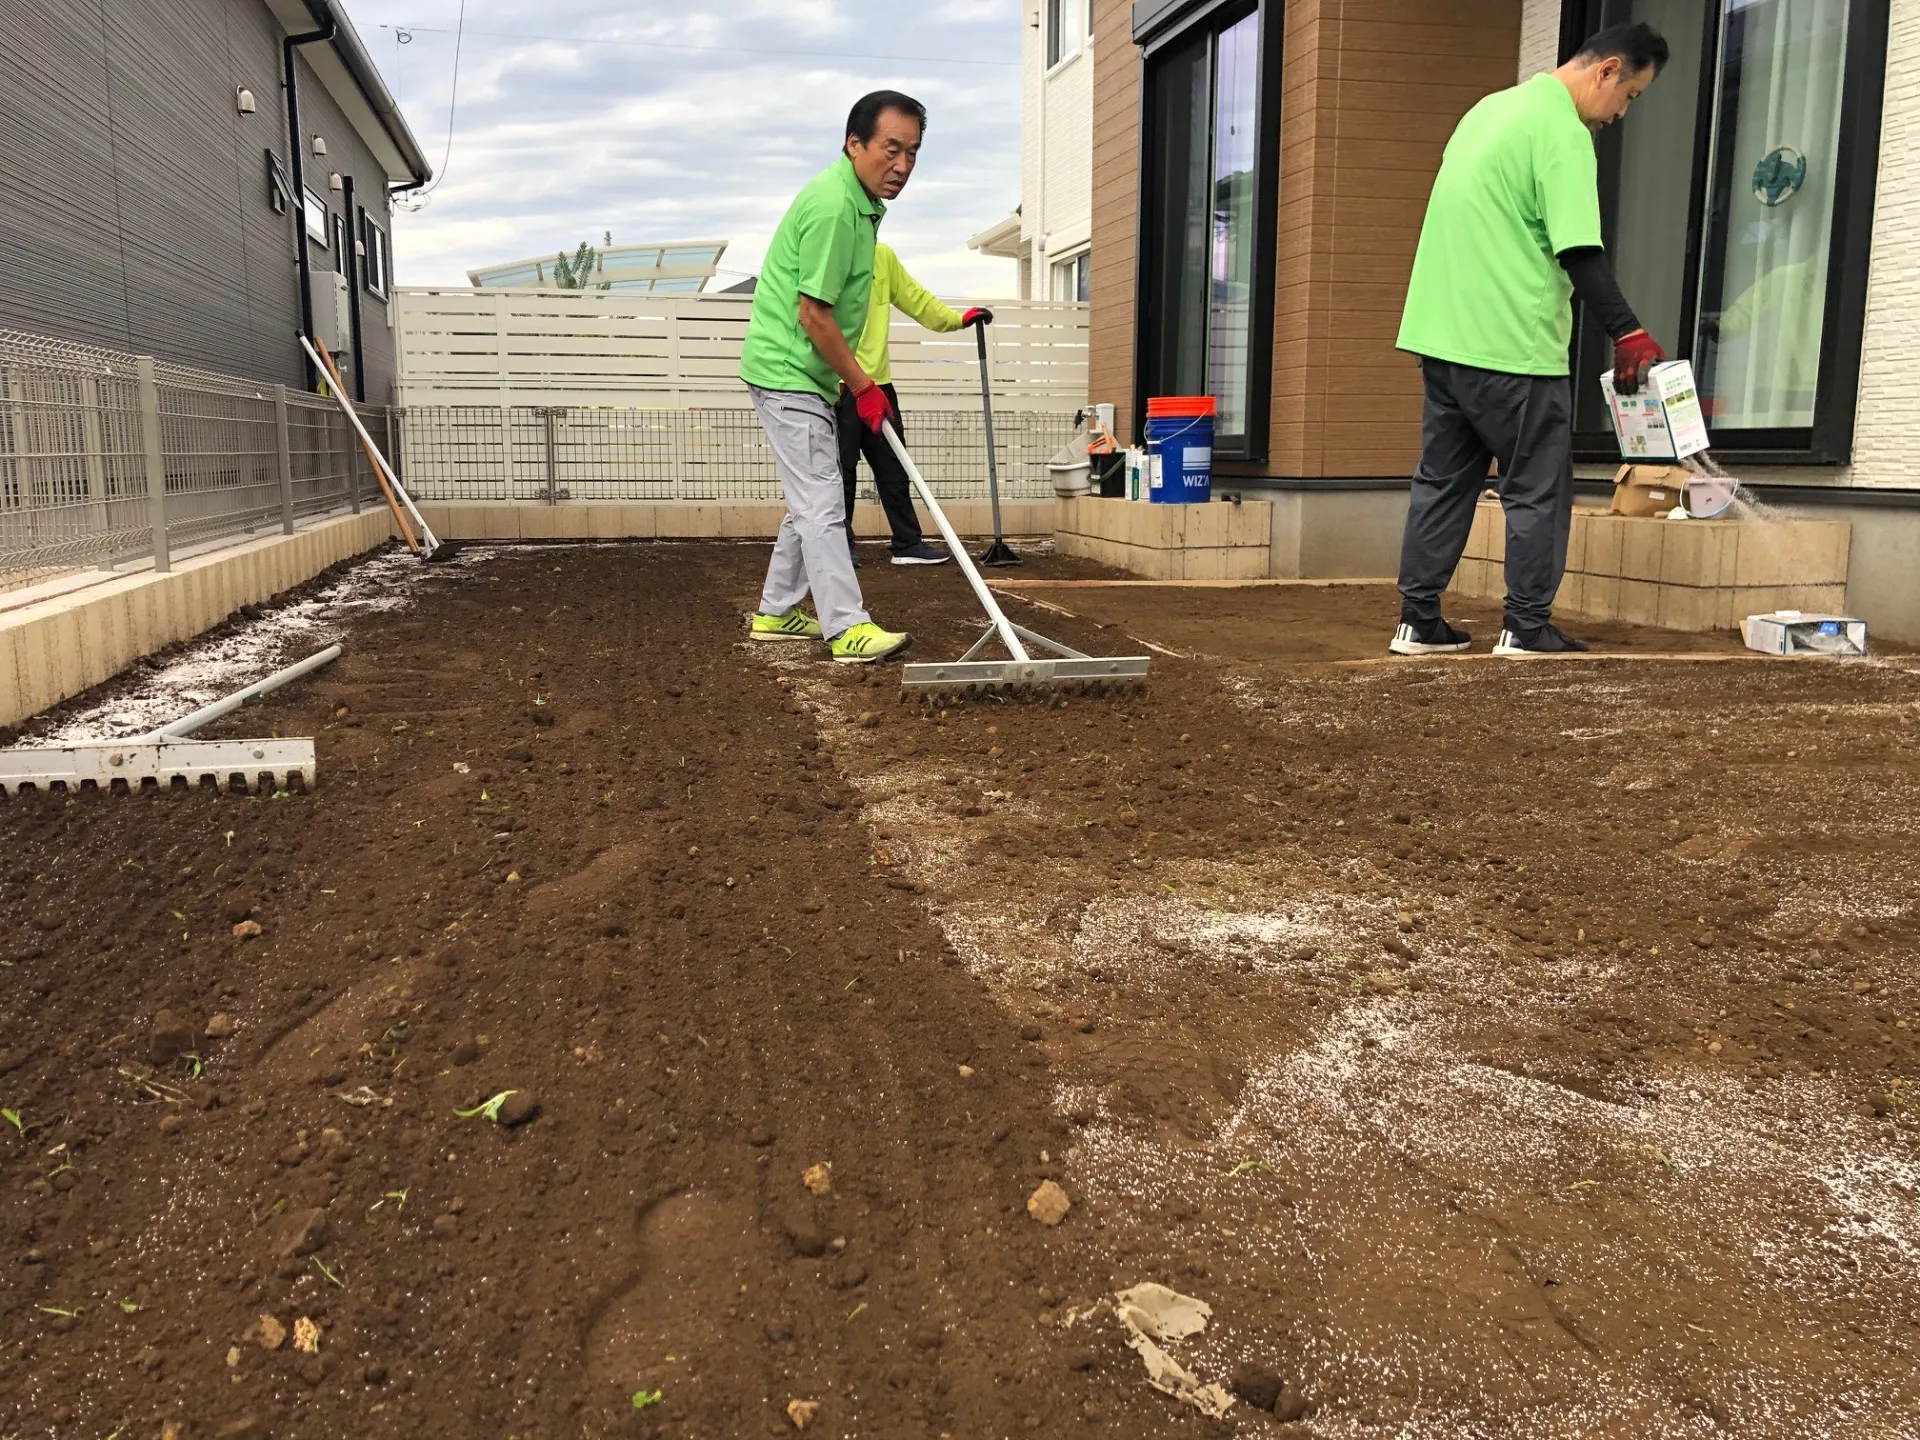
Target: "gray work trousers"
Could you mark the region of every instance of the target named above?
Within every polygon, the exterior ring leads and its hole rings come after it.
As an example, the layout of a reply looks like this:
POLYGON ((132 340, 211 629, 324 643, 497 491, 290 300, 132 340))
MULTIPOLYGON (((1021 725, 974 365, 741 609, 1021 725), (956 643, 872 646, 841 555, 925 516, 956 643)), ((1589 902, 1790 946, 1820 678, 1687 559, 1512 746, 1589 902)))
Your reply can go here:
POLYGON ((812 592, 823 633, 829 639, 868 619, 844 528, 846 516, 834 413, 829 401, 811 392, 770 391, 749 385, 752 400, 773 451, 787 507, 777 535, 760 602, 761 614, 786 615, 812 592))
POLYGON ((1572 515, 1571 392, 1567 377, 1515 375, 1422 358, 1425 393, 1422 458, 1414 476, 1398 581, 1404 619, 1422 622, 1440 617, 1440 596, 1450 582, 1469 537, 1475 506, 1487 486, 1490 461, 1499 461, 1498 491, 1505 514, 1506 622, 1511 629, 1532 629, 1547 623, 1564 574, 1572 515))

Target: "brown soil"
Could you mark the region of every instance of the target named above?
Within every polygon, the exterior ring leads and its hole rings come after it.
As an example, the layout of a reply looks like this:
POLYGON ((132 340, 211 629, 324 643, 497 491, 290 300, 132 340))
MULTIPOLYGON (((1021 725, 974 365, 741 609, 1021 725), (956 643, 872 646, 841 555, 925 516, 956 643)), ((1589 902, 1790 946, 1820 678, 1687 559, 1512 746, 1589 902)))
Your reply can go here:
MULTIPOLYGON (((311 796, 43 796, 0 805, 0 1104, 0 1274, 5 1276, 0 1432, 245 1435, 732 1435, 790 1433, 789 1400, 817 1401, 824 1435, 1194 1434, 1215 1425, 1149 1389, 1115 1322, 1084 1313, 1104 1292, 1152 1278, 1207 1300, 1216 1318, 1181 1360, 1307 1415, 1290 1426, 1237 1405, 1225 1428, 1282 1435, 1907 1435, 1920 1401, 1920 1135, 1903 1091, 1914 1064, 1918 685, 1906 664, 1309 665, 1263 637, 1302 605, 1364 606, 1365 655, 1380 645, 1379 596, 1263 591, 1227 646, 1201 640, 1204 596, 1027 610, 1024 620, 1091 650, 1132 629, 1174 650, 1137 701, 926 708, 896 704, 897 673, 823 666, 815 648, 740 643, 764 548, 665 544, 481 552, 410 609, 358 617, 340 663, 229 726, 319 737, 322 780, 311 796), (1074 1200, 1057 1228, 1030 1220, 1025 1200, 1048 1177, 1074 1200), (511 1089, 497 1122, 455 1114, 511 1089)), ((876 616, 914 629, 920 659, 959 653, 976 628, 957 575, 867 567, 876 616)), ((1038 559, 1020 573, 1092 573, 1038 559)))
MULTIPOLYGON (((1239 588, 1020 586, 1013 591, 1017 604, 1060 609, 1164 649, 1193 657, 1303 664, 1386 657, 1386 643, 1398 620, 1399 601, 1390 585, 1304 585, 1239 588)), ((1748 654, 1731 632, 1679 633, 1616 622, 1576 618, 1563 621, 1566 630, 1592 645, 1594 653, 1641 654, 1748 654)), ((1473 651, 1487 656, 1500 630, 1502 610, 1499 602, 1448 595, 1447 617, 1475 637, 1473 651)), ((1045 626, 1024 615, 1021 622, 1044 632, 1045 626)))

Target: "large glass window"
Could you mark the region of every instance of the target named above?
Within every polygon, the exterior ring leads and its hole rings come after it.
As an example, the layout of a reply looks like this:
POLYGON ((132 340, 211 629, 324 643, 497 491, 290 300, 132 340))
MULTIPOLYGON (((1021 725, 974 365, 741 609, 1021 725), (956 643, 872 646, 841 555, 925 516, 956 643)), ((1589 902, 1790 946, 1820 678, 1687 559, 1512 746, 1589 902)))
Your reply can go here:
POLYGON ((1211 394, 1217 400, 1216 449, 1224 456, 1249 457, 1265 449, 1262 405, 1271 299, 1261 258, 1263 175, 1272 169, 1261 142, 1261 17, 1258 10, 1196 27, 1158 49, 1148 61, 1147 153, 1143 172, 1140 361, 1142 396, 1211 394))
MULTIPOLYGON (((1667 38, 1673 54, 1667 69, 1621 124, 1600 135, 1602 195, 1612 253, 1623 291, 1648 329, 1672 353, 1692 359, 1718 448, 1783 459, 1843 460, 1850 443, 1878 123, 1877 65, 1884 66, 1884 28, 1872 36, 1874 0, 1574 0, 1567 48, 1602 25, 1645 19, 1667 38), (1848 275, 1848 257, 1862 274, 1848 275)), ((1611 450, 1597 379, 1610 354, 1606 337, 1583 323, 1577 345, 1577 424, 1582 454, 1609 459, 1611 450)))

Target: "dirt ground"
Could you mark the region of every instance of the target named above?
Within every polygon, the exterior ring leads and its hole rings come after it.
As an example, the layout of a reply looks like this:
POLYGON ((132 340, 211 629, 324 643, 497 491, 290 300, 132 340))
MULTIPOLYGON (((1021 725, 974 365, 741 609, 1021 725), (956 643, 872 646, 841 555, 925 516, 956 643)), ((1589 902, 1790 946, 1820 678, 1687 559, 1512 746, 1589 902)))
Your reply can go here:
MULTIPOLYGON (((345 658, 227 724, 227 732, 316 735, 322 778, 311 795, 30 796, 0 804, 0 1436, 743 1436, 794 1433, 790 1401, 817 1402, 809 1432, 840 1437, 1072 1435, 1896 1437, 1920 1432, 1920 1132, 1914 1108, 1920 680, 1912 662, 1450 661, 1371 664, 1394 620, 1390 594, 1362 587, 1206 592, 1052 589, 1012 601, 1023 622, 1093 651, 1159 646, 1145 697, 1065 704, 901 705, 897 671, 824 665, 819 648, 742 641, 765 550, 746 544, 476 548, 426 580, 385 559, 323 587, 208 644, 259 669, 340 631, 345 658), (1172 1352, 1243 1397, 1218 1421, 1155 1391, 1102 1297, 1151 1279, 1207 1302, 1212 1323, 1172 1352), (1073 1200, 1055 1228, 1029 1218, 1026 1199, 1049 1178, 1073 1200)), ((877 619, 914 630, 917 659, 957 656, 976 628, 958 575, 884 566, 862 571, 877 619)), ((49 718, 38 734, 168 702, 159 664, 49 718)), ((1619 629, 1594 637, 1639 654, 1728 645, 1619 629)), ((1019 576, 1096 573, 1038 557, 1019 576)))

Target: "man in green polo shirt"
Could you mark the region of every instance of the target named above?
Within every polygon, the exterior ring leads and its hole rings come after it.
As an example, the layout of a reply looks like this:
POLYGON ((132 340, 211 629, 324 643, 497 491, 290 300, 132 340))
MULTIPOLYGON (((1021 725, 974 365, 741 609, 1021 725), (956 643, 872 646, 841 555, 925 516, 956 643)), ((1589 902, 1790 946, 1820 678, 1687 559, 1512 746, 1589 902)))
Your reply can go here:
POLYGON ((905 651, 911 637, 874 625, 866 612, 847 539, 833 403, 843 382, 852 396, 860 423, 876 433, 894 413, 887 395, 860 366, 853 353, 868 316, 878 224, 913 172, 922 137, 926 111, 916 100, 894 91, 878 91, 861 98, 849 113, 841 157, 801 190, 772 237, 757 283, 740 371, 770 443, 787 503, 750 636, 759 640, 825 638, 837 663, 870 663, 905 651), (797 608, 811 591, 819 619, 797 608))
POLYGON ((1466 545, 1474 509, 1496 459, 1507 527, 1505 616, 1496 655, 1586 650, 1551 624, 1551 609, 1564 572, 1572 509, 1570 345, 1574 294, 1614 341, 1616 388, 1636 392, 1647 369, 1665 357, 1622 298, 1603 247, 1593 132, 1621 118, 1667 63, 1668 45, 1647 24, 1639 23, 1602 30, 1560 69, 1483 99, 1461 120, 1446 149, 1425 217, 1397 345, 1420 358, 1425 386, 1422 460, 1413 480, 1400 569, 1401 622, 1388 648, 1409 655, 1465 651, 1471 639, 1442 619, 1439 602, 1466 545))

